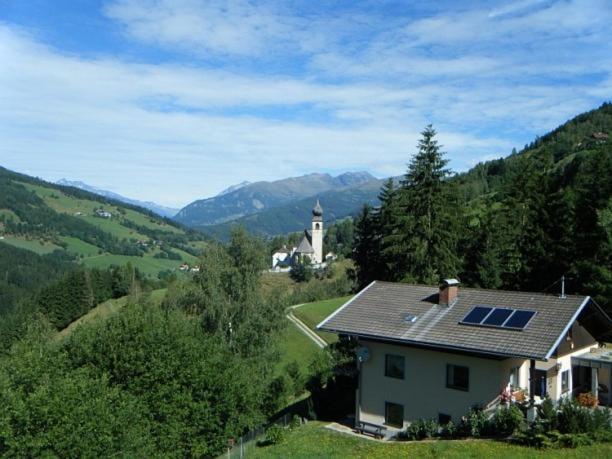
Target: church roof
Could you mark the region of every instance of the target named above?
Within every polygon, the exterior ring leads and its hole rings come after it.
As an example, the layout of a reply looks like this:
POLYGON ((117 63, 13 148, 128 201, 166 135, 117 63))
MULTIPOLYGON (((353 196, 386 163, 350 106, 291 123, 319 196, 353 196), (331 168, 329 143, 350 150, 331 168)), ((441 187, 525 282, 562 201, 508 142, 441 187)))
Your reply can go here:
POLYGON ((323 210, 318 199, 317 200, 316 204, 312 211, 313 216, 322 216, 323 212, 323 210))
POLYGON ((309 254, 314 253, 314 250, 306 234, 302 239, 298 246, 296 250, 296 254, 297 253, 309 254))

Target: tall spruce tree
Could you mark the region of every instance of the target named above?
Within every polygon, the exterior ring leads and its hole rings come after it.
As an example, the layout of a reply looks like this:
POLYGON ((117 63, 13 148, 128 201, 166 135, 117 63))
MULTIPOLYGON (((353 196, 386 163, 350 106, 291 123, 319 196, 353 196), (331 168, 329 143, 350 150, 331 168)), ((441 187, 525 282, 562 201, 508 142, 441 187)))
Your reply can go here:
POLYGON ((401 258, 401 253, 396 253, 394 249, 398 236, 397 228, 399 219, 398 198, 398 193, 395 187, 393 178, 389 178, 384 184, 378 197, 380 204, 375 214, 375 225, 379 234, 378 241, 377 265, 379 270, 378 278, 384 280, 394 280, 394 272, 392 268, 399 262, 398 258, 401 258))
POLYGON ((404 280, 431 284, 438 282, 442 277, 453 276, 457 274, 459 262, 456 245, 457 239, 456 225, 457 221, 457 211, 450 192, 450 184, 445 180, 450 174, 450 170, 446 168, 447 162, 435 138, 436 130, 430 125, 423 130, 418 146, 418 151, 410 163, 407 172, 399 190, 398 201, 399 220, 396 230, 400 236, 393 241, 389 251, 402 258, 392 269, 404 280))
POLYGON ((354 245, 352 257, 356 265, 358 287, 362 288, 374 280, 379 279, 379 275, 380 271, 379 266, 378 231, 371 205, 365 204, 362 209, 357 219, 355 226, 354 245))

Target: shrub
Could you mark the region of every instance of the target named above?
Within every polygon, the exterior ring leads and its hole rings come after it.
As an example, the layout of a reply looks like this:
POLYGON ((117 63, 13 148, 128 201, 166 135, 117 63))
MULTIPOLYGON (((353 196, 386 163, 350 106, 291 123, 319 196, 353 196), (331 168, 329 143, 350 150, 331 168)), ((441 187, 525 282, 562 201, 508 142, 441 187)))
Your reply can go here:
POLYGON ((421 440, 427 438, 432 438, 438 435, 440 428, 439 424, 434 420, 416 420, 409 425, 403 434, 402 437, 409 440, 421 440))
POLYGON ((594 426, 591 410, 579 405, 576 401, 565 399, 560 404, 560 410, 557 417, 559 431, 563 433, 583 433, 596 430, 594 426))
POLYGON ((458 430, 456 425, 451 421, 448 422, 448 423, 442 426, 441 427, 440 435, 444 438, 453 438, 458 434, 458 430))
POLYGON ((479 437, 488 433, 489 429, 489 422, 486 415, 482 409, 476 408, 472 408, 469 413, 467 417, 467 433, 471 436, 475 437, 479 437))
POLYGON ((525 423, 525 419, 522 413, 518 407, 512 405, 508 407, 501 407, 495 414, 492 420, 492 426, 496 434, 504 436, 510 435, 519 429, 525 423))
POLYGON ((275 445, 282 442, 285 438, 286 430, 279 425, 275 424, 267 429, 265 438, 264 443, 267 445, 275 445))
POLYGON ((547 397, 537 408, 538 412, 538 416, 537 418, 538 422, 542 424, 545 430, 552 430, 557 428, 557 410, 554 405, 551 399, 547 397))

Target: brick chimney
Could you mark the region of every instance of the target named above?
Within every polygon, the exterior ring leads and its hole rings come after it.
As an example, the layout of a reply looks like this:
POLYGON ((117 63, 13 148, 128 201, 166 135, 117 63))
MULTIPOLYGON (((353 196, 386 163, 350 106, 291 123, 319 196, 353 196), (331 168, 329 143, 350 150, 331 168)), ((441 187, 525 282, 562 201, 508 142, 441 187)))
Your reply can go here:
POLYGON ((444 306, 452 306, 456 301, 458 296, 459 286, 460 282, 456 279, 445 279, 442 283, 440 287, 439 294, 439 305, 444 306))

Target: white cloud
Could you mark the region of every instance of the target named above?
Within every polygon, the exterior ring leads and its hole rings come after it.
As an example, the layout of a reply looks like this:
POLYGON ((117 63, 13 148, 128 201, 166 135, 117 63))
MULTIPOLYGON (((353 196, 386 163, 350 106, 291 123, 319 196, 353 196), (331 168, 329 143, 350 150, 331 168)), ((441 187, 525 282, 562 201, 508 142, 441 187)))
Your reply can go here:
POLYGON ((244 180, 274 179, 313 171, 367 169, 382 176, 403 173, 423 126, 433 121, 454 169, 466 169, 477 159, 503 155, 576 114, 593 107, 612 94, 612 49, 605 26, 611 13, 605 3, 572 1, 542 2, 528 0, 492 9, 449 9, 422 19, 400 16, 385 20, 351 12, 333 17, 316 16, 300 17, 277 5, 244 1, 148 0, 116 0, 105 9, 106 14, 123 25, 128 35, 144 43, 194 54, 195 63, 180 65, 169 60, 157 64, 137 63, 120 58, 86 58, 49 47, 13 27, 0 24, 0 164, 51 179, 78 178, 96 185, 117 184, 116 191, 126 195, 178 206, 244 180), (307 70, 278 72, 268 71, 265 63, 272 60, 279 69, 290 65, 299 58, 307 70), (207 59, 213 57, 228 64, 211 67, 207 59), (233 66, 232 56, 242 64, 233 66))

